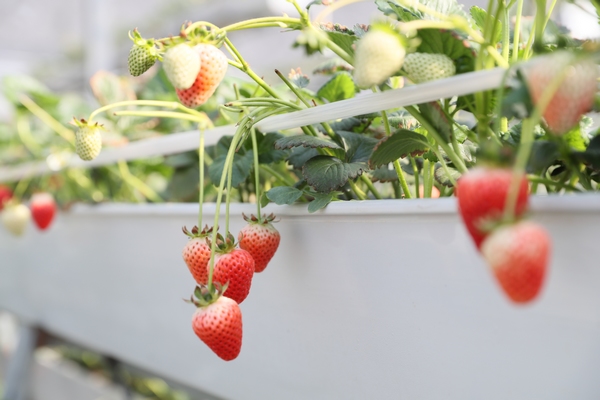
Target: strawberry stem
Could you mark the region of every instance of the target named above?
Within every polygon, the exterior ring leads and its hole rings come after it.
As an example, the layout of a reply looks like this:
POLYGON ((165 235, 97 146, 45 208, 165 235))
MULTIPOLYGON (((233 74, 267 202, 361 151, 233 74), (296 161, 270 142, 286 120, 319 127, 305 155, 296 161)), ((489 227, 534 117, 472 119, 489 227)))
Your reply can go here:
POLYGON ((152 100, 131 100, 129 101, 124 101, 110 104, 99 108, 93 111, 90 115, 88 119, 88 123, 91 124, 93 118, 94 118, 101 113, 115 108, 129 106, 148 106, 161 107, 170 109, 183 111, 185 113, 198 116, 204 120, 206 120, 206 115, 198 111, 188 108, 179 103, 175 102, 171 102, 152 100))
POLYGON ((199 160, 199 206, 198 225, 199 229, 202 229, 203 212, 204 192, 204 168, 205 140, 204 127, 199 125, 199 149, 198 147, 199 160))
POLYGON ((258 147, 255 128, 253 126, 250 130, 253 149, 255 177, 255 191, 257 210, 257 217, 259 220, 259 222, 262 221, 261 212, 261 206, 260 195, 261 197, 260 188, 259 163, 258 147))

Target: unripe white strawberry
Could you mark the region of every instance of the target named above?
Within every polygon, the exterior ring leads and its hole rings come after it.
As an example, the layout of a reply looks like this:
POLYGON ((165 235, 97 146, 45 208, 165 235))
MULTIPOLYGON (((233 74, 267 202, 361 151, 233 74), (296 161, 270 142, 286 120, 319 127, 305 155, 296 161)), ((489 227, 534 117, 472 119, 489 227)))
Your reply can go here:
POLYGON ((24 233, 25 229, 31 218, 31 213, 28 207, 22 204, 7 204, 0 216, 3 224, 5 228, 15 236, 20 236, 24 233))
POLYGON ((405 39, 398 33, 389 27, 380 25, 373 25, 365 35, 357 42, 355 54, 354 73, 353 71, 355 83, 361 88, 368 88, 382 83, 401 69, 406 52, 405 45, 405 39))
POLYGON ((76 141, 75 139, 76 152, 83 161, 91 161, 99 155, 102 147, 102 139, 100 131, 101 127, 98 125, 81 125, 76 133, 76 141))
POLYGON ((546 60, 534 64, 524 71, 528 87, 533 102, 536 106, 541 98, 545 89, 549 86, 554 78, 567 68, 566 74, 560 86, 551 99, 544 112, 543 116, 551 133, 558 135, 562 135, 577 125, 583 114, 589 111, 592 107, 597 90, 598 66, 589 59, 575 60, 576 56, 571 52, 561 51, 548 56, 546 60))
POLYGON ((196 79, 201 66, 201 61, 199 55, 193 48, 186 44, 182 43, 167 50, 163 57, 163 68, 169 80, 176 89, 187 89, 191 87, 196 79))
POLYGON ((452 59, 443 54, 415 53, 411 53, 406 56, 402 67, 411 81, 415 83, 421 83, 438 79, 446 78, 452 76, 456 73, 456 68, 452 59))

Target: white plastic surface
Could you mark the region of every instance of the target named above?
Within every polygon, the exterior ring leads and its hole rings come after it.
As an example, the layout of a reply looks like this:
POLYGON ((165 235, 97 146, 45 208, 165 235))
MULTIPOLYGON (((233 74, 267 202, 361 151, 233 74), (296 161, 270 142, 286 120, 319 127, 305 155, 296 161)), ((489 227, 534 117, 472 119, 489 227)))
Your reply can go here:
MULTIPOLYGON (((181 300, 191 294, 194 284, 179 254, 186 241, 180 227, 196 223, 196 204, 78 206, 68 213, 61 213, 51 231, 41 234, 31 229, 19 240, 0 230, 0 307, 13 311, 55 333, 173 379, 229 399, 251 400, 278 399, 480 399, 593 400, 600 398, 600 270, 597 252, 600 233, 600 197, 596 195, 533 198, 532 218, 548 228, 554 240, 554 249, 547 284, 538 302, 522 308, 507 302, 474 248, 455 211, 454 199, 333 203, 324 211, 309 215, 303 207, 271 207, 266 212, 275 211, 282 220, 276 225, 282 234, 281 248, 267 269, 254 277, 251 294, 241 306, 244 320, 244 341, 241 356, 228 364, 215 357, 194 335, 189 324, 194 308, 181 300)), ((231 230, 236 233, 243 224, 240 214, 254 212, 254 205, 233 205, 231 230)), ((205 218, 210 222, 214 208, 207 207, 205 218)))

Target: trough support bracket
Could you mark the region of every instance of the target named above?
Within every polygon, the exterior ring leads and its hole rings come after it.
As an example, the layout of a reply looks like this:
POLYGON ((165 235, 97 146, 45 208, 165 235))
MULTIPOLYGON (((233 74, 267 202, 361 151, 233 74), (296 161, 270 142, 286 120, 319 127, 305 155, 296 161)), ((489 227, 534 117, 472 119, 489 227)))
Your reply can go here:
POLYGON ((37 328, 29 325, 24 325, 20 328, 19 339, 17 346, 8 363, 4 384, 4 395, 3 400, 25 400, 27 396, 27 391, 29 386, 30 370, 34 352, 37 346, 39 331, 37 328))

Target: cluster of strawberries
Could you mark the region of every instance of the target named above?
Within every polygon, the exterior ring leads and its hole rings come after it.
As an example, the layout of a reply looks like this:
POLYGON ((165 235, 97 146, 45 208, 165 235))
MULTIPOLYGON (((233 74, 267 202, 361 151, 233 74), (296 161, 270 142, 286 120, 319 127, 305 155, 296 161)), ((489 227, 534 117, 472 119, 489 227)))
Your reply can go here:
POLYGON ((160 43, 167 50, 161 55, 155 45, 155 41, 151 39, 143 39, 136 29, 131 37, 134 43, 129 53, 128 64, 131 75, 138 76, 147 71, 162 56, 163 68, 167 77, 174 87, 181 103, 190 108, 196 108, 203 104, 211 97, 226 74, 228 65, 227 57, 214 45, 210 43, 197 43, 193 40, 180 41, 182 37, 166 40, 160 43))
POLYGON ((497 280, 509 298, 516 303, 525 303, 534 299, 539 293, 544 281, 551 248, 550 238, 545 229, 534 222, 518 219, 527 211, 529 194, 528 182, 525 176, 516 176, 511 169, 476 168, 458 180, 456 191, 461 216, 467 229, 484 258, 490 266, 497 280), (514 213, 515 221, 503 221, 507 198, 513 179, 518 180, 518 193, 514 213))
POLYGON ((272 224, 276 216, 272 215, 259 217, 253 216, 244 218, 248 223, 238 234, 238 249, 234 237, 229 233, 227 239, 217 234, 216 253, 211 264, 211 246, 210 237, 213 229, 206 227, 201 231, 195 226, 190 233, 185 227, 183 232, 191 238, 183 249, 183 258, 198 286, 190 301, 198 307, 192 318, 192 327, 197 336, 213 351, 221 358, 227 361, 235 359, 240 353, 242 341, 242 317, 239 304, 245 300, 249 293, 254 273, 263 272, 274 255, 280 243, 280 234, 272 224))
POLYGON ((37 227, 42 231, 47 229, 53 221, 57 207, 53 197, 50 193, 45 192, 32 194, 28 207, 13 198, 13 193, 10 188, 0 185, 0 218, 5 228, 11 233, 16 236, 22 236, 31 218, 37 227))

